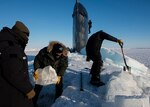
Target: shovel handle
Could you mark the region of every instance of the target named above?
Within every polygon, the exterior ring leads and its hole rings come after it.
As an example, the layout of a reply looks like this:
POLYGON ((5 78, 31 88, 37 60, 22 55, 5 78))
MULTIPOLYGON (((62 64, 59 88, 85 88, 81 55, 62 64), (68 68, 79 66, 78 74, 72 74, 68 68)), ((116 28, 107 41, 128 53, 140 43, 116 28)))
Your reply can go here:
POLYGON ((125 67, 123 68, 125 72, 126 68, 127 68, 127 69, 131 74, 131 67, 128 66, 126 62, 123 50, 123 43, 119 43, 119 45, 120 45, 123 56, 124 64, 125 62, 125 67))
POLYGON ((119 43, 120 47, 123 48, 123 43, 119 43))

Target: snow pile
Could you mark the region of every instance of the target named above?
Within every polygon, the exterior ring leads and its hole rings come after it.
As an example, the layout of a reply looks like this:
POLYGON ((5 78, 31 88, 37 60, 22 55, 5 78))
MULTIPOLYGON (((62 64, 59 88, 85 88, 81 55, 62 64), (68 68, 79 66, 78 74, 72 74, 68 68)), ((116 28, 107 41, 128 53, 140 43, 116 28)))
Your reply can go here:
POLYGON ((139 88, 137 84, 132 75, 129 74, 125 72, 121 72, 117 73, 113 74, 115 75, 111 75, 110 79, 107 83, 107 87, 106 90, 107 90, 106 97, 107 101, 113 102, 115 100, 115 96, 118 95, 130 96, 135 95, 133 96, 138 96, 142 95, 142 91, 143 92, 141 88, 139 88))
POLYGON ((116 106, 119 107, 149 107, 149 97, 143 96, 116 96, 115 103, 116 101, 116 106))
MULTIPOLYGON (((68 68, 64 76, 64 90, 62 96, 59 97, 52 106, 53 107, 62 107, 60 106, 67 107, 111 107, 124 107, 150 107, 149 103, 150 93, 150 72, 147 67, 146 67, 142 64, 131 58, 126 56, 127 63, 131 68, 131 73, 130 75, 127 71, 123 71, 124 62, 123 61, 122 54, 105 48, 101 48, 103 49, 101 51, 104 62, 104 68, 102 72, 101 73, 101 80, 106 83, 106 85, 101 87, 92 86, 89 82, 90 80, 90 76, 89 74, 90 70, 86 68, 91 68, 92 64, 92 61, 88 62, 85 61, 86 58, 84 49, 83 51, 82 49, 82 55, 77 53, 69 53, 69 63, 68 68), (80 91, 80 87, 81 71, 82 73, 83 87, 84 91, 80 91)), ((44 104, 44 107, 49 107, 50 105, 49 103, 51 98, 48 99, 47 97, 53 97, 49 94, 53 92, 51 91, 45 91, 45 89, 43 89, 40 96, 43 96, 39 98, 39 102, 44 104), (47 101, 47 103, 45 102, 43 101, 47 101)), ((32 64, 30 63, 29 68, 32 64)))

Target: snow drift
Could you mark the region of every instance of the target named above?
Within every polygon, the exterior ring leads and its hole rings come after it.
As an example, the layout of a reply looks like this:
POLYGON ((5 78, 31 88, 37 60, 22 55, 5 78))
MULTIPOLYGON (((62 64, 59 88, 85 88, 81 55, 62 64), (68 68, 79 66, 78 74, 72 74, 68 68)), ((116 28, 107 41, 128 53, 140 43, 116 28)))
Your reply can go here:
MULTIPOLYGON (((101 87, 96 87, 89 84, 90 78, 89 71, 90 73, 89 69, 84 69, 87 68, 91 68, 92 62, 86 62, 85 50, 83 49, 81 53, 83 54, 73 53, 69 53, 69 63, 68 68, 64 76, 64 90, 62 96, 59 97, 55 102, 56 103, 51 104, 49 103, 51 99, 50 93, 52 93, 48 87, 49 90, 43 89, 40 96, 44 97, 40 97, 38 102, 41 106, 48 107, 52 105, 52 107, 62 107, 60 106, 67 107, 110 107, 110 103, 112 107, 150 107, 149 103, 150 91, 150 72, 147 67, 135 60, 127 56, 126 57, 127 64, 131 67, 131 75, 127 72, 123 71, 124 62, 123 61, 122 54, 102 47, 101 51, 104 62, 104 69, 101 73, 101 77, 102 81, 106 83, 106 85, 101 87), (83 87, 84 91, 80 91, 80 75, 81 71, 83 75, 83 87)), ((29 63, 29 72, 31 73, 33 70, 32 65, 34 60, 30 60, 29 63)), ((30 77, 32 78, 31 74, 30 77)))

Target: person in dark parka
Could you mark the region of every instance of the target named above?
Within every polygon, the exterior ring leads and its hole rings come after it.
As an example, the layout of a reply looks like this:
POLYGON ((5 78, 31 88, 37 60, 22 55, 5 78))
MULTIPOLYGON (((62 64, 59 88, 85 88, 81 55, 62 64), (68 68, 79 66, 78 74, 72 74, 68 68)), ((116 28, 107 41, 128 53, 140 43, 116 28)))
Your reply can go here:
POLYGON ((122 40, 120 40, 110 35, 105 32, 104 33, 101 29, 101 31, 99 31, 90 36, 87 42, 86 49, 87 59, 85 60, 90 61, 90 58, 93 62, 93 65, 92 65, 90 73, 92 76, 90 82, 93 85, 100 86, 105 84, 100 80, 100 74, 103 64, 102 57, 100 53, 101 46, 104 39, 120 43, 121 44, 123 43, 122 40))
POLYGON ((90 20, 88 21, 88 25, 89 35, 91 33, 92 23, 92 21, 90 20))
POLYGON ((0 107, 33 107, 32 98, 33 98, 35 94, 32 84, 30 83, 28 71, 27 58, 26 54, 24 52, 25 47, 28 42, 29 32, 28 28, 21 22, 19 21, 17 21, 15 25, 11 29, 7 27, 5 27, 1 30, 0 35, 0 107))
MULTIPOLYGON (((43 48, 39 52, 36 56, 34 62, 34 71, 35 69, 34 75, 35 73, 34 77, 37 78, 38 78, 38 73, 37 75, 36 70, 39 68, 43 68, 50 65, 54 68, 57 74, 58 78, 58 82, 56 84, 56 92, 55 99, 59 97, 62 94, 63 90, 63 76, 68 66, 68 58, 67 53, 68 55, 68 49, 61 43, 57 41, 54 41, 50 42, 48 46, 43 48)), ((35 84, 35 89, 34 87, 36 94, 36 95, 33 100, 34 104, 35 107, 37 107, 37 103, 38 97, 43 86, 41 85, 35 84)))

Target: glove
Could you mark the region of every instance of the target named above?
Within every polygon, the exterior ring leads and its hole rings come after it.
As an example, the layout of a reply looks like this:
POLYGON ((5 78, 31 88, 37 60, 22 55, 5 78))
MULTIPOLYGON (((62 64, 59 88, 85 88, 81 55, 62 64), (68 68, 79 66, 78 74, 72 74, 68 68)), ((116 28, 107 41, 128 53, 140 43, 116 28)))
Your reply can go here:
POLYGON ((117 40, 117 42, 121 45, 123 45, 123 41, 121 40, 117 40))
POLYGON ((39 75, 37 69, 35 72, 34 70, 33 76, 35 80, 38 80, 39 75))
POLYGON ((33 98, 35 95, 35 91, 32 89, 31 91, 26 94, 26 95, 29 100, 33 98))
POLYGON ((56 84, 59 84, 61 80, 61 76, 58 76, 58 80, 56 84))

